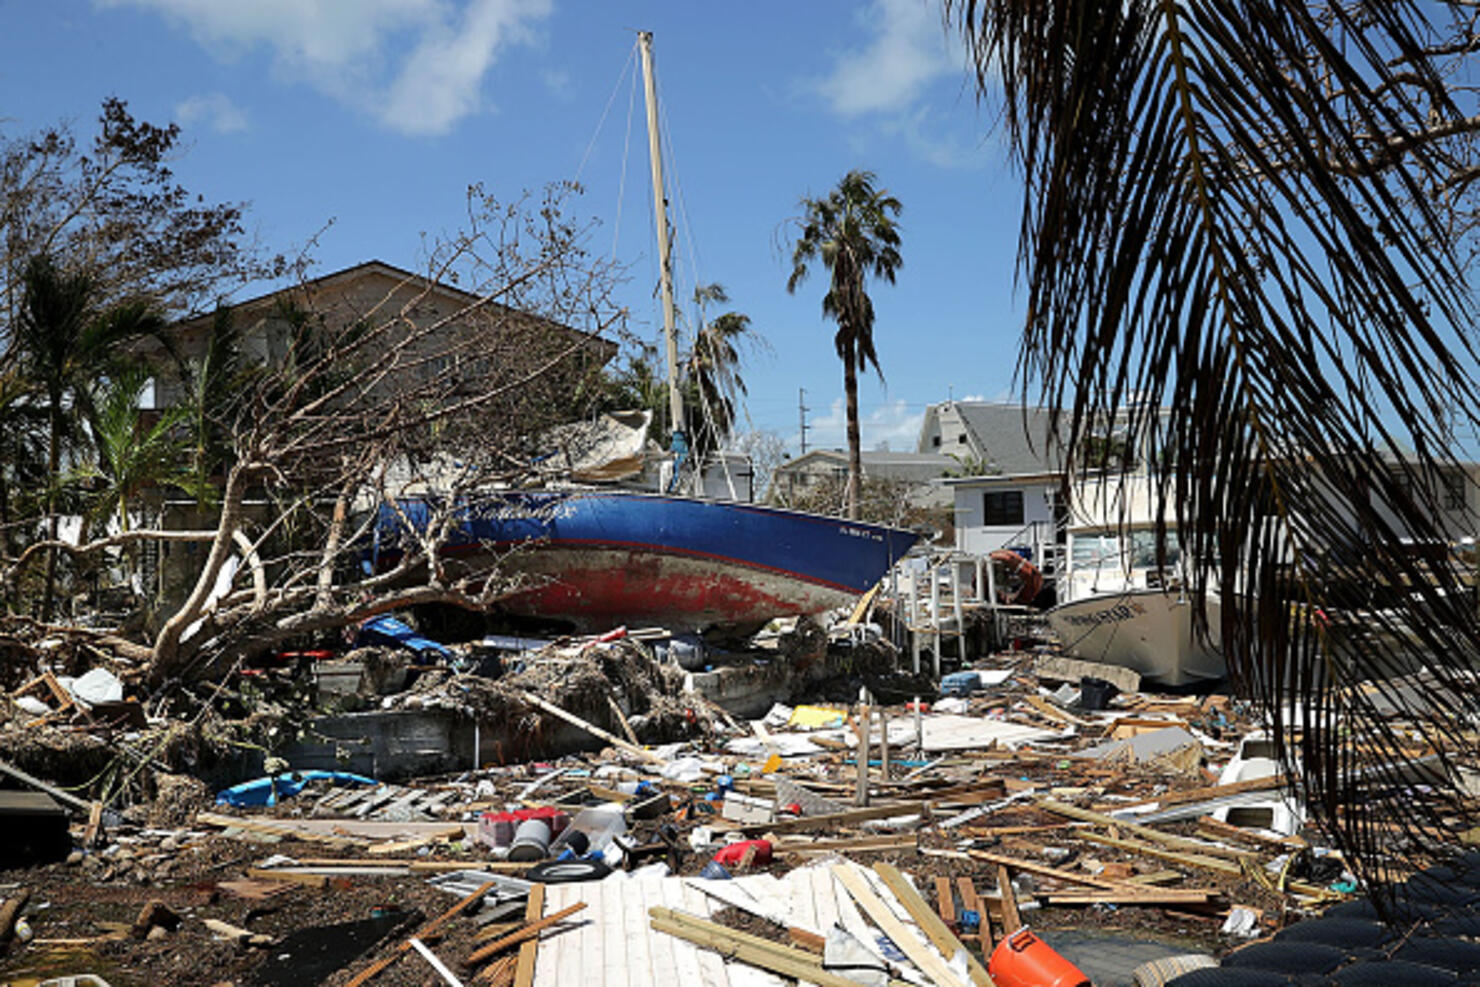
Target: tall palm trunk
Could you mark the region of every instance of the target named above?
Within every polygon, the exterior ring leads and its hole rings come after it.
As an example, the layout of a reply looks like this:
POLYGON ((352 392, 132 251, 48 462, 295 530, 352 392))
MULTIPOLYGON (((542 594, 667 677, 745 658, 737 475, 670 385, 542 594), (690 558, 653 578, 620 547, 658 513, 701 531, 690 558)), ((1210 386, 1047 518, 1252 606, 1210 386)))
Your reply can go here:
POLYGON ((859 495, 861 468, 861 441, 858 406, 858 390, 855 354, 850 346, 845 352, 843 360, 844 364, 846 431, 849 456, 849 464, 846 489, 846 501, 847 517, 851 520, 859 520, 859 495))
MULTIPOLYGON (((57 486, 60 470, 61 396, 53 393, 50 397, 49 421, 48 480, 46 500, 48 540, 54 542, 58 539, 59 527, 56 498, 57 486)), ((58 551, 53 545, 48 547, 44 578, 41 619, 45 624, 52 620, 54 612, 54 590, 58 551)))

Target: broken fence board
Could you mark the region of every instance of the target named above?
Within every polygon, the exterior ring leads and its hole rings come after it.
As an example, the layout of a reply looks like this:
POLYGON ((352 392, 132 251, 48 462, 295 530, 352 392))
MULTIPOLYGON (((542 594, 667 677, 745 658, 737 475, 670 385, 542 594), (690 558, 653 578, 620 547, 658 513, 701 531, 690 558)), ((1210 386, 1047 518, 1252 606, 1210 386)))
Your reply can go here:
POLYGON ((832 867, 833 874, 844 886, 857 904, 889 939, 928 977, 939 987, 965 987, 946 964, 945 960, 933 948, 916 937, 869 886, 860 872, 855 872, 848 863, 839 863, 832 867))
MULTIPOLYGON (((985 967, 965 949, 961 942, 936 913, 931 910, 926 902, 898 869, 886 862, 874 865, 874 870, 894 894, 896 898, 937 950, 949 960, 959 951, 965 953, 969 975, 975 987, 992 987, 992 981, 985 967)), ((951 901, 949 882, 945 881, 945 902, 951 901)))

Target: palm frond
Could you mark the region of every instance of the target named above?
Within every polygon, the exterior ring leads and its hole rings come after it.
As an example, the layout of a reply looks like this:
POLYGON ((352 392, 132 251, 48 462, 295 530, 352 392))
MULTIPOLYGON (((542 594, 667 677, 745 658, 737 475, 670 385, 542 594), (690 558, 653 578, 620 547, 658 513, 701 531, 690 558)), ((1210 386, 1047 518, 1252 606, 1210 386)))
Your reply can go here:
POLYGON ((1150 465, 1159 534, 1176 538, 1194 561, 1189 592, 1200 612, 1208 593, 1222 591, 1220 636, 1237 686, 1259 703, 1317 825, 1378 885, 1393 825, 1456 832, 1469 820, 1456 780, 1476 693, 1473 679, 1480 643, 1472 586, 1453 566, 1420 560, 1412 546, 1443 545, 1473 525, 1472 510, 1447 508, 1457 475, 1474 503, 1473 482, 1455 456, 1455 422, 1475 425, 1474 350, 1467 330, 1471 303, 1444 230, 1423 192, 1430 151, 1419 141, 1398 155, 1375 156, 1370 135, 1410 133, 1430 116, 1456 113, 1423 52, 1424 8, 1410 2, 1334 4, 1321 20, 1305 4, 1268 0, 947 0, 972 47, 983 93, 1001 93, 1012 146, 1027 180, 1019 255, 1028 308, 1020 368, 1024 394, 1049 406, 1069 474, 1088 466, 1088 441, 1115 420, 1150 465), (1415 801, 1413 787, 1435 783, 1438 798, 1415 801), (1416 88, 1393 85, 1399 70, 1422 81, 1416 88), (1401 679, 1426 667, 1421 689, 1401 679))

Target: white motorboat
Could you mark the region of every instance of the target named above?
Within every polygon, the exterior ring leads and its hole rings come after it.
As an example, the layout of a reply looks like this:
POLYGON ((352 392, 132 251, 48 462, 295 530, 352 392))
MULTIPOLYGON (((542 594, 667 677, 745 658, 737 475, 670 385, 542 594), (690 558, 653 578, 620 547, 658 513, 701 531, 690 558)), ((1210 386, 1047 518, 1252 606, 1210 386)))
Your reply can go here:
POLYGON ((1060 603, 1043 615, 1065 651, 1083 659, 1131 668, 1149 680, 1172 686, 1223 678, 1227 672, 1219 635, 1220 597, 1214 589, 1206 595, 1206 628, 1196 627, 1193 602, 1182 590, 1182 563, 1175 530, 1167 530, 1166 557, 1158 565, 1154 530, 1148 526, 1070 528, 1066 569, 1058 584, 1060 603))

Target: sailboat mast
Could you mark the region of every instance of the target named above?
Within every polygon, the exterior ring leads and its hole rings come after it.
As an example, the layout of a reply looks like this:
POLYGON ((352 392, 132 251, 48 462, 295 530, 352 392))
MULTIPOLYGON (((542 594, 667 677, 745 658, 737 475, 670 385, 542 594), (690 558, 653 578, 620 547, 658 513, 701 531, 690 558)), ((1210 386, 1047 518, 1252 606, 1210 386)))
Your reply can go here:
POLYGON ((679 469, 687 453, 687 445, 683 432, 683 398, 678 386, 676 325, 671 248, 661 153, 656 87, 653 66, 652 31, 639 31, 639 40, 642 58, 653 192, 660 263, 660 285, 662 298, 672 439, 672 450, 675 454, 674 479, 676 484, 679 469))

